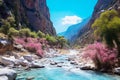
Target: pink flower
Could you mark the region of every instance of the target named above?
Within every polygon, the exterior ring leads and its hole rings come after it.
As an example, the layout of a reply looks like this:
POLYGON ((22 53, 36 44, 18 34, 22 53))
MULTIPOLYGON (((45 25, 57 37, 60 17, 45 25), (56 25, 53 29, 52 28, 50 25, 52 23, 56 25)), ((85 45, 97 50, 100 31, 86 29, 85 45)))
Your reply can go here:
POLYGON ((14 41, 16 44, 20 44, 24 46, 23 47, 32 52, 34 52, 39 55, 42 56, 43 55, 43 51, 42 46, 45 45, 43 46, 47 45, 47 41, 46 40, 41 38, 37 39, 38 38, 34 38, 28 37, 30 38, 15 38, 14 41))
POLYGON ((100 61, 102 63, 100 64, 112 63, 116 58, 117 50, 115 49, 111 49, 107 48, 104 44, 100 43, 96 43, 88 45, 85 49, 85 55, 84 53, 85 59, 87 57, 91 58, 95 63, 96 61, 96 59, 100 61))

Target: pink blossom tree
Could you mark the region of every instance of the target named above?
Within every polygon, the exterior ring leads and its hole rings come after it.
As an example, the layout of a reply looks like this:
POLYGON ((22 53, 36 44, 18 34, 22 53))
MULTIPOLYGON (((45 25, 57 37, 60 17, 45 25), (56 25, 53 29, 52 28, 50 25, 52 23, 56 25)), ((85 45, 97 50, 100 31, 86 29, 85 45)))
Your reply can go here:
POLYGON ((88 45, 85 49, 85 52, 84 57, 87 58, 85 57, 89 58, 88 57, 93 60, 94 64, 95 64, 97 69, 106 69, 113 68, 111 67, 115 64, 114 60, 115 62, 116 58, 117 49, 114 48, 112 49, 107 48, 104 44, 100 43, 96 43, 88 45))
POLYGON ((23 45, 23 47, 31 52, 34 52, 38 55, 42 57, 43 55, 43 47, 42 49, 43 45, 47 45, 47 41, 44 39, 40 39, 28 37, 29 38, 16 38, 14 39, 14 43, 23 45))

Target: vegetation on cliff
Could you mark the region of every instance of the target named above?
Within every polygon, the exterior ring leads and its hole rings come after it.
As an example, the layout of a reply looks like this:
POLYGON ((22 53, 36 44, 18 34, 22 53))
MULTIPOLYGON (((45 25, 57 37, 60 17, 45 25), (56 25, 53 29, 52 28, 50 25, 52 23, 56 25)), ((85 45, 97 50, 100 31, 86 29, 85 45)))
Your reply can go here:
POLYGON ((120 58, 120 42, 119 38, 120 30, 120 20, 119 13, 117 11, 113 10, 110 10, 103 12, 98 19, 97 18, 92 26, 95 30, 94 32, 97 37, 101 38, 102 41, 106 41, 105 42, 108 46, 110 48, 117 47, 118 51, 118 55, 120 58))
POLYGON ((92 27, 94 30, 94 34, 96 41, 94 44, 89 44, 85 49, 85 53, 84 55, 92 59, 96 67, 96 69, 104 71, 111 70, 115 67, 116 67, 120 66, 119 64, 120 52, 120 41, 119 37, 120 39, 119 33, 120 35, 120 19, 119 12, 117 12, 117 11, 113 9, 114 10, 108 10, 100 14, 100 17, 96 19, 94 23, 93 22, 92 27))
MULTIPOLYGON (((24 24, 26 25, 20 25, 18 16, 20 17, 17 13, 20 13, 18 12, 16 13, 16 9, 13 9, 11 10, 10 6, 11 4, 9 4, 9 5, 4 2, 2 1, 4 0, 0 0, 0 9, 6 10, 4 11, 0 11, 0 36, 1 36, 0 38, 3 38, 11 40, 12 43, 16 43, 22 45, 23 47, 31 52, 32 51, 39 54, 41 56, 42 53, 43 55, 43 51, 42 50, 48 47, 57 48, 63 48, 66 44, 67 46, 67 42, 63 37, 59 37, 55 36, 55 32, 54 34, 53 32, 54 35, 50 35, 53 34, 49 32, 51 31, 47 32, 49 33, 51 34, 46 34, 48 33, 46 32, 44 33, 42 32, 39 30, 40 31, 35 31, 30 28, 30 25, 24 24), (24 42, 24 44, 19 43, 19 41, 22 42, 24 42), (5 9, 8 8, 8 10, 5 9)), ((19 6, 17 5, 16 5, 11 8, 15 8, 13 7, 17 6, 16 8, 19 6)), ((44 28, 44 27, 45 26, 41 27, 44 28)), ((14 2, 13 4, 14 5, 14 2)))
POLYGON ((49 47, 56 48, 62 48, 67 45, 67 40, 63 38, 65 37, 50 36, 52 35, 42 33, 41 31, 36 32, 32 31, 28 28, 26 27, 22 27, 21 29, 17 29, 14 25, 16 25, 15 22, 14 18, 13 17, 9 17, 6 19, 2 19, 2 26, 0 28, 0 33, 2 33, 6 35, 9 40, 14 40, 11 42, 23 45, 24 47, 30 51, 34 49, 35 49, 34 52, 41 54, 39 53, 43 51, 39 51, 37 50, 42 50, 43 48, 44 46, 44 48, 49 46, 49 47), (37 48, 41 47, 40 48, 40 49, 37 48), (41 42, 42 41, 44 42, 41 42), (22 42, 24 43, 21 43, 22 42), (27 46, 28 45, 30 46, 27 46))

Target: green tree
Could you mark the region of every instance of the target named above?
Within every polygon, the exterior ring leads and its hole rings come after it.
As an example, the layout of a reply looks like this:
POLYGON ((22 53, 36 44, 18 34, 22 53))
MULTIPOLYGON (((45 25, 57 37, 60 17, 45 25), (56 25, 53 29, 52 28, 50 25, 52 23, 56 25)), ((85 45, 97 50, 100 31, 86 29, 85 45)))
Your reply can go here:
POLYGON ((19 36, 19 31, 14 28, 10 28, 8 34, 9 37, 18 36, 19 36))
POLYGON ((6 34, 8 33, 10 27, 11 27, 10 23, 6 20, 3 19, 2 22, 2 26, 0 28, 0 32, 6 34))
POLYGON ((105 41, 107 45, 111 48, 115 46, 116 44, 118 51, 118 55, 120 58, 120 42, 119 38, 120 30, 120 18, 118 12, 115 10, 110 10, 106 11, 102 13, 101 14, 99 18, 95 20, 95 21, 92 26, 93 29, 95 29, 94 34, 101 37, 103 41, 104 40, 105 41))
POLYGON ((67 40, 62 36, 58 36, 57 39, 58 43, 60 46, 60 48, 62 48, 67 45, 67 40))
POLYGON ((38 37, 36 32, 30 32, 30 36, 33 38, 37 38, 38 37))
POLYGON ((45 36, 45 34, 40 31, 38 31, 37 34, 39 38, 44 38, 45 36))
POLYGON ((30 37, 31 35, 31 30, 28 28, 24 28, 20 30, 19 33, 21 37, 30 37))
POLYGON ((50 36, 48 33, 46 36, 46 40, 48 41, 50 45, 56 45, 57 41, 55 37, 54 36, 50 36))
POLYGON ((14 26, 16 26, 14 17, 9 17, 8 16, 7 21, 10 23, 11 27, 17 28, 14 26))
POLYGON ((9 30, 11 27, 15 27, 15 22, 14 17, 8 17, 7 19, 3 19, 1 20, 2 26, 0 28, 0 32, 1 32, 7 35, 9 31, 9 30))

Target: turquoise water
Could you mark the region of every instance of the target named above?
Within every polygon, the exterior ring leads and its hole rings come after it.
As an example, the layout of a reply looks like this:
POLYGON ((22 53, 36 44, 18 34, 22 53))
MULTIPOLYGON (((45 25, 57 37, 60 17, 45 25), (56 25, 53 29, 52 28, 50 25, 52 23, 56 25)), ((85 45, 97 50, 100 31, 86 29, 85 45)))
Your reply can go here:
POLYGON ((53 65, 49 65, 49 63, 44 63, 46 64, 45 68, 39 69, 33 69, 29 71, 23 71, 25 70, 21 71, 22 70, 18 71, 18 75, 16 80, 27 80, 28 76, 29 78, 33 78, 28 80, 120 80, 120 76, 114 75, 110 75, 98 72, 90 71, 85 71, 78 69, 74 68, 75 66, 70 64, 70 62, 65 59, 67 59, 69 55, 63 55, 61 56, 60 56, 52 58, 48 58, 48 60, 52 60, 56 62, 64 62, 63 65, 65 66, 61 67, 57 67, 53 65))
POLYGON ((33 79, 31 80, 120 80, 120 76, 113 75, 109 75, 101 73, 97 73, 92 71, 83 71, 81 70, 77 72, 73 72, 65 70, 61 68, 44 68, 42 69, 34 69, 30 71, 26 71, 22 72, 19 74, 18 75, 17 79, 15 80, 26 80, 27 77, 32 77, 33 79))

